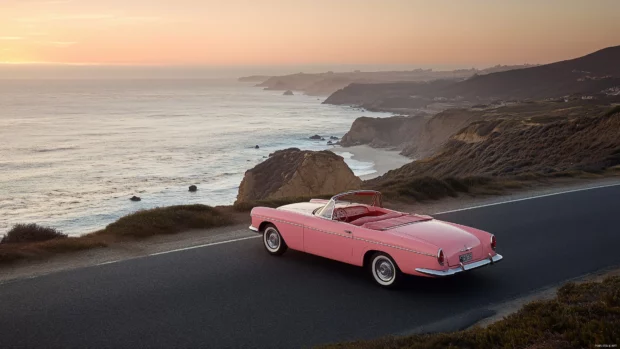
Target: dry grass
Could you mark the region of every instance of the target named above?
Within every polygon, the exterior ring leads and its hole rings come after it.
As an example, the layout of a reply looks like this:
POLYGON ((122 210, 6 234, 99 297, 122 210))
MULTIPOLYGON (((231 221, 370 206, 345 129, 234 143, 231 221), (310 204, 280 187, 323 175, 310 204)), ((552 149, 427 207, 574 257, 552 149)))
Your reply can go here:
POLYGON ((21 239, 16 240, 14 233, 9 232, 6 238, 10 239, 12 243, 0 243, 0 264, 13 262, 17 260, 43 258, 56 254, 65 253, 107 246, 115 242, 119 242, 129 239, 144 238, 157 235, 178 233, 192 229, 205 229, 232 224, 234 223, 233 219, 228 215, 215 208, 203 205, 182 205, 139 211, 121 218, 100 231, 78 237, 69 237, 50 228, 41 227, 34 225, 24 225, 19 227, 21 239), (53 234, 60 234, 49 239, 53 234))
POLYGON ((0 240, 0 244, 2 244, 32 242, 38 242, 56 239, 68 238, 66 237, 68 236, 53 228, 40 226, 36 224, 17 224, 0 240))
POLYGON ((41 259, 55 254, 71 252, 107 246, 108 242, 101 238, 87 235, 82 237, 76 237, 58 238, 40 242, 27 242, 4 244, 0 244, 0 264, 9 263, 24 259, 41 259))
POLYGON ((192 229, 204 229, 233 224, 232 219, 217 209, 209 206, 196 204, 198 205, 187 205, 164 207, 147 210, 139 211, 123 217, 108 226, 103 230, 93 234, 103 236, 113 236, 119 238, 142 238, 156 235, 173 234, 192 229))
POLYGON ((521 179, 498 178, 481 176, 436 178, 429 176, 423 176, 413 178, 399 177, 377 183, 369 183, 368 188, 381 191, 387 200, 392 201, 412 202, 413 201, 422 202, 432 200, 438 200, 447 197, 456 197, 462 194, 467 194, 471 196, 482 195, 498 195, 505 194, 508 190, 522 188, 528 185, 528 182, 535 178, 521 179))
POLYGON ((372 349, 376 348, 399 349, 437 348, 591 348, 598 344, 620 344, 620 277, 610 277, 601 282, 591 282, 579 284, 569 283, 558 290, 557 297, 553 300, 534 302, 526 305, 518 312, 507 317, 503 320, 490 325, 486 328, 477 328, 451 333, 441 333, 400 337, 388 337, 372 340, 327 345, 321 348, 330 349, 372 349))

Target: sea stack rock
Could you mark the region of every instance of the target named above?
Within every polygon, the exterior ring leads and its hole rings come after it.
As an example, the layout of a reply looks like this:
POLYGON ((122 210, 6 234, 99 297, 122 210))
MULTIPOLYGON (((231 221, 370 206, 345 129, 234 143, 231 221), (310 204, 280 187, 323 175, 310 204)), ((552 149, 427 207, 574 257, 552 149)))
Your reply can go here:
POLYGON ((316 140, 321 140, 322 137, 319 135, 315 134, 314 136, 309 137, 309 139, 316 140))
POLYGON ((287 96, 291 95, 295 95, 294 94, 291 90, 288 90, 284 92, 283 95, 287 96))
POLYGON ((197 187, 196 185, 193 185, 189 186, 189 191, 191 192, 195 192, 197 191, 197 187))
POLYGON ((141 198, 136 196, 133 196, 129 199, 132 201, 136 202, 141 201, 141 198))
POLYGON ((244 202, 257 200, 276 199, 291 197, 307 197, 332 194, 360 188, 362 181, 356 177, 341 157, 330 151, 302 151, 296 148, 292 148, 274 152, 268 159, 246 172, 240 186, 236 202, 244 202))

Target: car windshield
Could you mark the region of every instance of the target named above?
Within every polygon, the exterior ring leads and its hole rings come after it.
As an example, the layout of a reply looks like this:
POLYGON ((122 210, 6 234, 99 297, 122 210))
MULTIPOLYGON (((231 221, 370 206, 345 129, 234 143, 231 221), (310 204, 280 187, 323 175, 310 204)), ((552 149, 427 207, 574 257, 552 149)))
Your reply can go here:
POLYGON ((333 212, 337 204, 338 205, 346 205, 354 203, 364 204, 370 206, 374 206, 381 207, 381 194, 373 191, 358 191, 356 192, 349 192, 337 195, 331 198, 329 202, 326 205, 314 210, 313 214, 326 219, 333 219, 333 212))
POLYGON ((331 219, 332 219, 333 209, 334 211, 335 203, 333 199, 331 200, 330 200, 328 204, 324 206, 323 207, 319 212, 318 210, 318 215, 322 217, 322 218, 331 219))

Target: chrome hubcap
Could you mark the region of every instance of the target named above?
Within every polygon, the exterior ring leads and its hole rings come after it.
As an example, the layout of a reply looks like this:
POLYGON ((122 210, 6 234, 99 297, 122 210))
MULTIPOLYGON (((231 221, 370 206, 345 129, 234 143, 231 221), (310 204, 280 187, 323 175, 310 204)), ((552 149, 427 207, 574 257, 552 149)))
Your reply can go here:
POLYGON ((274 250, 278 249, 280 243, 280 239, 278 233, 273 230, 268 230, 266 233, 267 235, 265 239, 267 245, 270 249, 274 250))
POLYGON ((388 282, 392 280, 394 276, 394 267, 391 262, 384 259, 377 262, 375 268, 375 272, 378 278, 384 282, 388 282))

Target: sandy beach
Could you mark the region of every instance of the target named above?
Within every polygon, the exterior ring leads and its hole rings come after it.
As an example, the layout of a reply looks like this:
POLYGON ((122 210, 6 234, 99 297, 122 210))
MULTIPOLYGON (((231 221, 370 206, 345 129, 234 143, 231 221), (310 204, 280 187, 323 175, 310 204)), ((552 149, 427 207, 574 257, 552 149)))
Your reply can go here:
POLYGON ((360 145, 348 147, 334 146, 332 151, 339 153, 346 152, 353 154, 352 159, 365 162, 374 162, 375 173, 359 176, 363 180, 368 180, 382 175, 390 170, 398 168, 413 161, 413 159, 400 155, 398 151, 394 150, 376 149, 366 145, 360 145))

